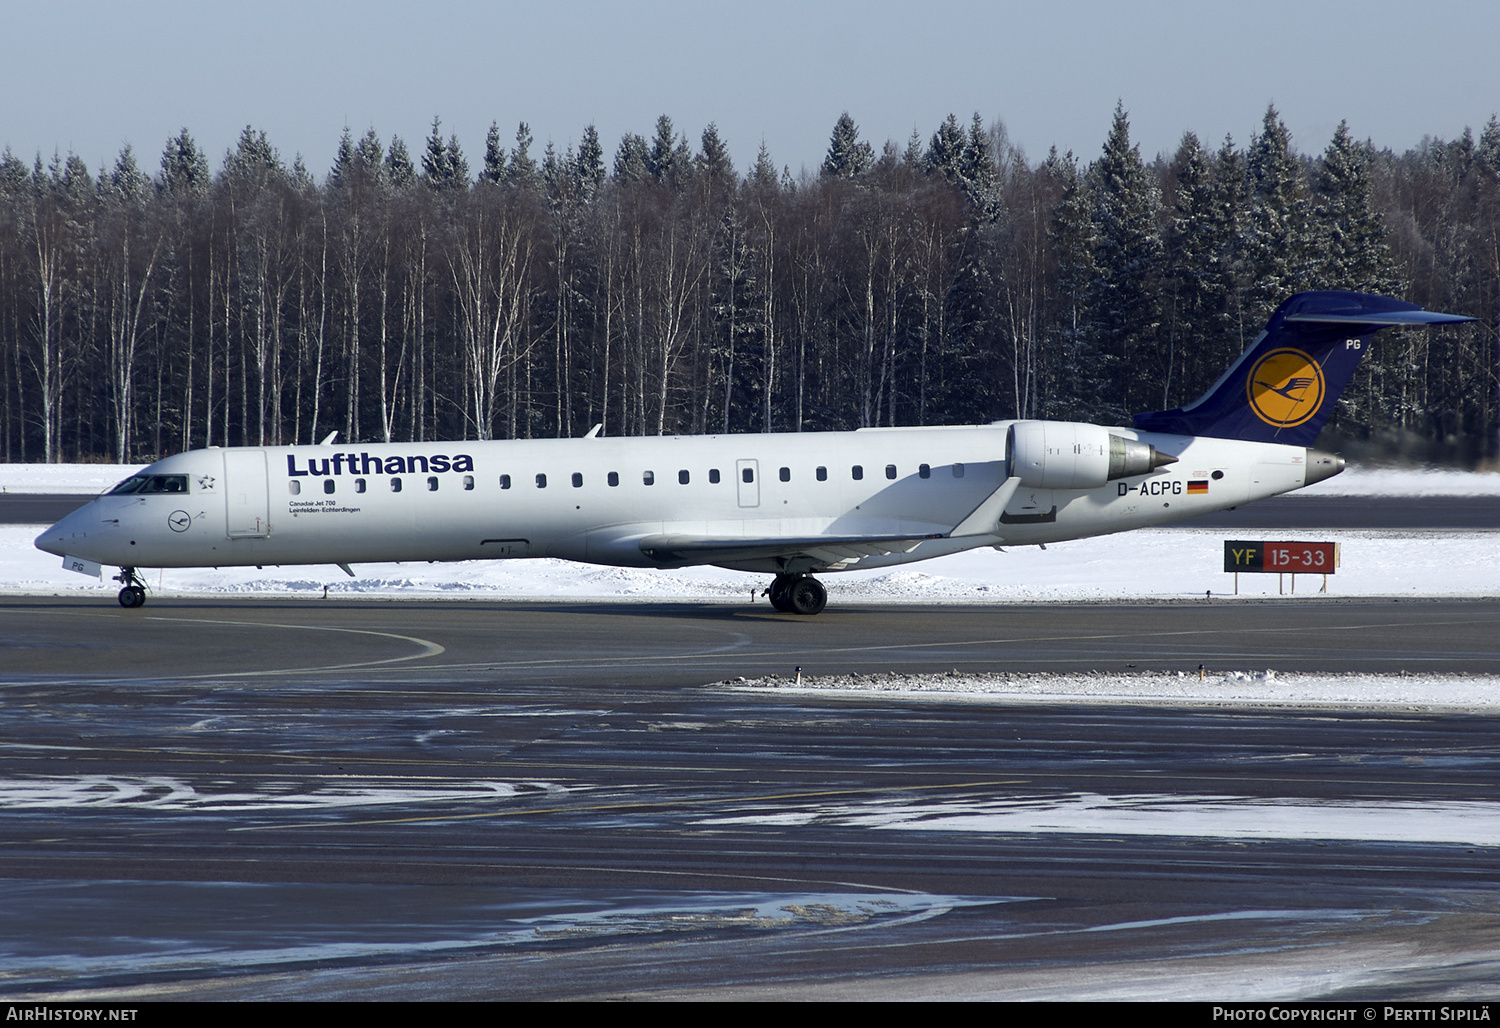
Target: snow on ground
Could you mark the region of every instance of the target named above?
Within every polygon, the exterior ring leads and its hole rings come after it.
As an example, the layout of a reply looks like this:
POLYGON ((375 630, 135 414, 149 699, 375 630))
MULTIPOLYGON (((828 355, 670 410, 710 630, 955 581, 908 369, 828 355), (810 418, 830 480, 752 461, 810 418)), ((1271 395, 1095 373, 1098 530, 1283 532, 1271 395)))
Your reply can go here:
MULTIPOLYGON (((830 603, 991 603, 1135 600, 1234 600, 1235 576, 1222 572, 1224 531, 1203 529, 1150 529, 1038 547, 985 548, 898 567, 824 575, 830 603)), ((704 567, 668 571, 593 566, 550 559, 356 565, 353 580, 333 566, 142 570, 152 590, 161 596, 226 594, 319 596, 348 596, 748 602, 751 590, 765 589, 770 576, 704 567)), ((1342 543, 1342 567, 1326 581, 1329 596, 1488 596, 1500 593, 1500 533, 1391 533, 1307 531, 1255 533, 1270 539, 1333 539, 1342 543)), ((35 549, 32 542, 43 526, 0 526, 0 593, 49 595, 114 590, 118 586, 64 570, 60 558, 35 549)), ((1238 584, 1240 599, 1319 594, 1323 576, 1241 575, 1238 584)))
MULTIPOLYGON (((1185 599, 1234 593, 1235 578, 1222 572, 1223 530, 1162 528, 1035 547, 977 550, 901 567, 826 575, 831 603, 1104 601, 1185 599)), ((353 580, 331 566, 165 570, 147 573, 152 587, 163 595, 247 594, 256 595, 341 595, 566 599, 748 601, 752 590, 765 588, 766 576, 705 567, 670 571, 600 567, 537 558, 521 561, 358 565, 353 580)), ((1326 581, 1331 596, 1488 596, 1500 591, 1500 533, 1300 531, 1256 533, 1270 540, 1333 539, 1342 543, 1342 567, 1326 581)), ((31 542, 44 526, 0 526, 0 594, 59 594, 111 590, 115 586, 62 570, 60 559, 36 550, 31 542)), ((1500 495, 1500 474, 1353 468, 1307 491, 1351 495, 1500 495)), ((105 489, 134 473, 138 466, 95 464, 55 465, 0 465, 0 491, 91 494, 105 489)), ((1236 583, 1241 598, 1316 593, 1324 586, 1321 576, 1244 575, 1236 583)))
POLYGON ((1500 846, 1500 805, 1485 801, 1333 801, 1318 799, 1140 793, 1120 795, 1076 793, 1062 796, 1042 795, 984 800, 881 800, 853 803, 809 803, 806 810, 705 818, 696 823, 709 826, 768 824, 781 826, 813 823, 868 829, 1037 834, 1105 834, 1112 835, 1313 840, 1327 839, 1417 843, 1453 843, 1475 846, 1500 846))
POLYGON ((921 674, 896 672, 816 676, 785 675, 751 679, 741 678, 718 683, 720 687, 749 691, 771 691, 812 694, 826 690, 892 694, 910 697, 984 699, 1002 702, 1071 701, 1094 703, 1159 703, 1200 706, 1240 705, 1304 707, 1326 705, 1415 710, 1490 710, 1500 707, 1500 678, 1486 675, 1446 675, 1277 672, 1273 669, 1247 672, 1212 668, 1202 673, 1146 670, 1126 673, 1016 673, 970 674, 955 671, 921 674))
POLYGON ((1449 469, 1376 467, 1350 465, 1343 473, 1299 491, 1296 495, 1447 496, 1500 496, 1500 472, 1468 472, 1449 469))
MULTIPOLYGON (((1321 576, 1240 575, 1236 598, 1234 576, 1222 573, 1224 530, 1160 528, 1036 547, 976 550, 901 567, 825 575, 832 609, 842 604, 1077 602, 1249 602, 1279 595, 1316 596, 1324 584, 1321 576)), ((663 571, 590 566, 548 559, 359 565, 352 580, 333 566, 144 570, 157 597, 237 595, 337 597, 720 602, 746 604, 769 577, 708 567, 663 571)), ((1486 678, 1299 675, 1285 667, 1279 672, 1213 669, 1204 682, 1172 675, 947 677, 918 684, 905 680, 824 682, 825 687, 1100 700, 1500 707, 1500 680, 1486 678)), ((1295 531, 1255 533, 1269 540, 1331 539, 1342 543, 1342 566, 1326 582, 1330 597, 1472 597, 1500 595, 1500 533, 1295 531)), ((0 595, 96 595, 107 603, 118 586, 63 570, 60 559, 33 548, 40 526, 0 526, 0 595)), ((1350 495, 1500 495, 1500 474, 1354 469, 1309 490, 1350 495)), ((94 493, 130 476, 134 465, 0 465, 0 492, 94 493)), ((767 681, 750 685, 783 688, 790 683, 767 681)))
POLYGON ((0 464, 0 493, 45 494, 76 494, 95 495, 111 488, 140 470, 145 465, 89 464, 0 464))

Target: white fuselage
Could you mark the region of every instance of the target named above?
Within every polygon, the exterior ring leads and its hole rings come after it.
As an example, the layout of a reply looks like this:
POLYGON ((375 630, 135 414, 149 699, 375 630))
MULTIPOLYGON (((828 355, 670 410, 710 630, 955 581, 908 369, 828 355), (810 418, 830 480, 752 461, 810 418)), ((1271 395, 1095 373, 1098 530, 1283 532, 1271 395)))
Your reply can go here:
POLYGON ((661 537, 746 541, 764 545, 779 539, 902 537, 922 540, 895 552, 854 552, 810 570, 842 570, 904 563, 985 545, 1027 545, 1116 532, 1165 523, 1299 488, 1306 483, 1307 448, 1109 429, 1110 434, 1150 444, 1179 459, 1167 467, 1083 489, 1016 487, 997 517, 961 535, 951 534, 1014 474, 1006 447, 1010 421, 980 427, 881 429, 826 433, 202 449, 165 458, 142 474, 186 477, 186 491, 103 495, 54 526, 36 540, 43 550, 122 567, 341 564, 393 561, 441 561, 548 556, 602 564, 661 567, 703 562, 774 572, 787 569, 774 555, 701 561, 650 554, 641 541, 661 537))

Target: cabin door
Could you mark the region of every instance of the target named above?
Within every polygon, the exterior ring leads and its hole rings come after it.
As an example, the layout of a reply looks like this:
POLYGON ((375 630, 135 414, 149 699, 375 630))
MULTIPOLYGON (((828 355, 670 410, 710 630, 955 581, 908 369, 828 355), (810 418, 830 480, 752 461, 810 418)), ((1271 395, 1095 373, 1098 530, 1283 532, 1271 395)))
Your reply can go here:
POLYGON ((266 457, 264 450, 235 448, 223 450, 226 488, 227 534, 230 538, 262 538, 269 535, 268 488, 266 457))

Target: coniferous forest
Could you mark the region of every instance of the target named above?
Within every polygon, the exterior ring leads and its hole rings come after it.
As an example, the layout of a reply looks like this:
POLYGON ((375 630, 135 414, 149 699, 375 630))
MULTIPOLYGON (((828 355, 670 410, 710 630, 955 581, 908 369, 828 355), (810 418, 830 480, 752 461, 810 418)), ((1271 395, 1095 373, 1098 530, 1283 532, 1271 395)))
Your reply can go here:
POLYGON ((494 125, 474 165, 438 120, 417 154, 400 139, 346 133, 326 175, 283 160, 265 134, 247 127, 215 170, 186 129, 168 141, 154 170, 128 149, 95 173, 77 157, 0 158, 0 461, 142 460, 197 446, 309 443, 337 430, 344 441, 579 436, 600 423, 606 435, 824 430, 1044 417, 1128 425, 1129 413, 1187 403, 1211 385, 1287 296, 1307 288, 1370 291, 1481 319, 1468 326, 1384 332, 1341 401, 1333 426, 1343 436, 1471 462, 1497 456, 1497 290, 1500 286, 1500 123, 1398 154, 1356 140, 1343 124, 1319 155, 1296 153, 1274 108, 1243 145, 1185 135, 1175 155, 1144 162, 1120 108, 1098 155, 1050 154, 1035 164, 1009 144, 1001 127, 950 117, 929 136, 876 148, 842 115, 818 172, 795 178, 762 148, 742 175, 712 124, 695 146, 663 115, 650 138, 629 134, 609 154, 591 125, 575 148, 537 150, 525 123, 508 142, 494 125))

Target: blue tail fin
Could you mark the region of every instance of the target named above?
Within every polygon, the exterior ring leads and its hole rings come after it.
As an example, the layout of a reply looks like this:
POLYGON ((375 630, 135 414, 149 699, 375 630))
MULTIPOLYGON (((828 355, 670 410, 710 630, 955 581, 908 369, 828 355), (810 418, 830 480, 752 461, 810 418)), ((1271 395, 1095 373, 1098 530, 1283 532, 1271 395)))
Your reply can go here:
POLYGON ((1278 308, 1259 337, 1204 396, 1187 407, 1134 415, 1134 425, 1138 430, 1311 446, 1377 331, 1385 327, 1467 322, 1473 318, 1426 311, 1413 304, 1385 297, 1347 292, 1306 292, 1291 297, 1278 308))

